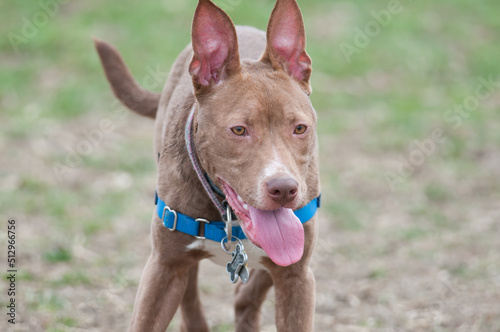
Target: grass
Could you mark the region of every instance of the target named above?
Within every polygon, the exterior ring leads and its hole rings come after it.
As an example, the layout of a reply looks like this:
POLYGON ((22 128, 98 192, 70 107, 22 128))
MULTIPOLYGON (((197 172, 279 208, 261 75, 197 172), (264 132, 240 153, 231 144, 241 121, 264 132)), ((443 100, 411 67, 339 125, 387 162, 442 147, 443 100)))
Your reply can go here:
MULTIPOLYGON (((417 304, 421 283, 432 282, 439 269, 445 269, 463 289, 458 300, 451 299, 442 310, 455 320, 428 326, 428 330, 453 331, 462 325, 481 330, 499 330, 498 312, 492 311, 483 315, 474 310, 475 294, 482 294, 493 308, 499 297, 494 287, 498 269, 498 228, 500 119, 498 86, 454 127, 445 114, 473 96, 482 78, 500 81, 500 20, 497 0, 440 2, 400 0, 403 10, 391 16, 390 22, 348 59, 339 45, 356 45, 356 32, 375 20, 374 14, 388 9, 388 0, 327 1, 300 1, 308 33, 307 48, 313 61, 312 100, 318 113, 323 195, 321 239, 334 249, 316 269, 317 285, 333 300, 320 305, 336 315, 336 323, 321 316, 316 320, 321 331, 349 325, 369 326, 374 321, 379 329, 406 327, 417 330, 399 310, 407 305, 404 293, 417 304), (443 128, 447 138, 391 190, 384 177, 385 172, 400 174, 401 160, 408 160, 415 151, 413 142, 428 139, 435 128, 443 128), (374 294, 382 289, 387 299, 377 311, 364 306, 350 319, 348 306, 334 301, 340 289, 330 290, 332 281, 354 294, 369 285, 374 294), (403 278, 413 279, 413 287, 399 287, 403 278), (471 315, 455 316, 461 310, 471 315)), ((140 83, 156 69, 164 76, 177 55, 189 41, 190 20, 197 1, 123 1, 118 4, 74 0, 57 6, 57 12, 15 51, 8 38, 14 33, 21 36, 26 23, 44 11, 38 1, 4 2, 0 6, 3 16, 0 44, 0 150, 0 211, 19 222, 20 280, 29 290, 20 292, 20 301, 28 304, 25 323, 31 330, 64 331, 77 327, 117 326, 117 330, 125 329, 141 269, 149 251, 148 235, 155 181, 155 167, 151 144, 151 123, 127 112, 115 102, 106 82, 92 44, 92 35, 115 44, 140 83), (54 170, 54 164, 68 165, 72 152, 96 130, 102 119, 109 119, 114 127, 92 144, 90 154, 79 156, 60 178, 54 170), (84 319, 89 311, 102 313, 84 319)), ((265 29, 273 1, 217 1, 236 23, 265 29)), ((205 283, 203 294, 211 301, 218 296, 218 287, 205 283)), ((215 329, 221 331, 231 330, 231 322, 220 318, 215 329)), ((158 79, 152 89, 160 91, 164 80, 158 79)))
POLYGON ((77 272, 72 272, 66 273, 63 275, 58 279, 53 281, 52 284, 53 286, 68 285, 88 285, 91 283, 89 277, 85 272, 81 271, 75 271, 77 272))
POLYGON ((70 250, 66 248, 61 247, 57 247, 52 250, 47 252, 44 254, 44 258, 47 262, 52 263, 63 262, 67 262, 71 260, 72 259, 72 255, 70 250))

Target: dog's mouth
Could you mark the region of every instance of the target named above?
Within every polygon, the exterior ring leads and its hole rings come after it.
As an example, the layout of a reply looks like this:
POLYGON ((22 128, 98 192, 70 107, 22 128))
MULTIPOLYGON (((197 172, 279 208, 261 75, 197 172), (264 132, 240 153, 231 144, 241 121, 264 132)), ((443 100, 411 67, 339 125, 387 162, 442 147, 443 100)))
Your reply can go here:
POLYGON ((290 208, 281 208, 274 210, 264 210, 258 209, 248 204, 237 194, 235 190, 224 181, 219 178, 221 184, 227 201, 240 220, 243 230, 251 242, 264 250, 273 262, 281 266, 287 266, 297 262, 302 258, 304 247, 304 228, 300 221, 290 208))

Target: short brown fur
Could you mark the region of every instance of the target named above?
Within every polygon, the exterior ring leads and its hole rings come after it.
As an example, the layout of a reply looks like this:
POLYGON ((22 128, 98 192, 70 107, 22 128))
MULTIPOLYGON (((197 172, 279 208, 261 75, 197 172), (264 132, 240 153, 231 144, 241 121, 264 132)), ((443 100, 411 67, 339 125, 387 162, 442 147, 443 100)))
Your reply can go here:
MULTIPOLYGON (((266 197, 262 182, 262 171, 270 155, 274 153, 289 170, 289 175, 298 181, 299 195, 285 207, 296 209, 318 196, 320 192, 316 133, 316 114, 309 100, 310 59, 305 52, 305 35, 301 15, 295 0, 278 0, 270 20, 267 36, 271 36, 285 13, 292 13, 298 48, 289 62, 267 39, 263 32, 247 27, 237 27, 234 31, 236 37, 221 38, 221 49, 229 48, 223 63, 201 49, 194 52, 191 44, 182 52, 174 63, 161 96, 139 88, 128 71, 115 48, 102 41, 95 41, 106 75, 117 97, 129 107, 140 114, 156 119, 154 144, 155 156, 159 155, 157 188, 158 194, 171 208, 186 215, 220 221, 219 212, 208 198, 189 160, 184 141, 184 130, 188 115, 195 104, 194 136, 197 157, 205 170, 220 187, 223 178, 250 204, 260 209, 275 209, 280 207, 266 197), (232 136, 228 129, 232 124, 242 122, 253 135, 245 141, 232 136), (300 137, 291 134, 296 123, 307 123, 309 132, 300 137)), ((180 305, 182 316, 181 331, 209 331, 201 306, 197 286, 198 261, 215 254, 202 249, 186 250, 196 240, 193 236, 171 231, 164 227, 155 210, 152 222, 152 250, 142 276, 136 298, 130 331, 164 331, 180 305)), ((297 263, 287 266, 278 266, 267 257, 260 259, 264 269, 252 270, 249 282, 237 286, 235 307, 236 317, 236 331, 259 331, 260 307, 270 287, 275 285, 277 330, 281 332, 299 331, 303 332, 312 331, 315 298, 314 277, 309 266, 316 235, 316 217, 304 224, 305 240, 304 254, 297 263)), ((223 37, 232 35, 233 24, 224 12, 207 0, 200 0, 194 19, 193 32, 200 28, 196 24, 213 24, 220 28, 223 37)), ((199 29, 201 36, 193 34, 193 45, 203 37, 204 29, 199 29)))

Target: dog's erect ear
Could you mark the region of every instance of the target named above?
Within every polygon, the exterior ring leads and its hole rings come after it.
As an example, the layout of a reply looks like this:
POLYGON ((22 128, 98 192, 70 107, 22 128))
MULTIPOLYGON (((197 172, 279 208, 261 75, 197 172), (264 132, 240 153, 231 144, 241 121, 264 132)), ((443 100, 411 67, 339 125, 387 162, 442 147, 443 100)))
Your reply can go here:
POLYGON ((267 46, 261 61, 268 62, 272 65, 275 70, 283 69, 292 77, 298 81, 307 93, 311 92, 309 81, 312 69, 311 66, 311 60, 305 50, 306 41, 305 30, 301 13, 296 0, 277 0, 276 4, 270 18, 267 30, 267 46))
POLYGON ((199 2, 194 15, 192 29, 192 44, 194 55, 189 67, 189 72, 193 79, 193 83, 196 90, 216 84, 239 71, 240 67, 237 38, 235 27, 227 14, 209 0, 199 0, 199 2))

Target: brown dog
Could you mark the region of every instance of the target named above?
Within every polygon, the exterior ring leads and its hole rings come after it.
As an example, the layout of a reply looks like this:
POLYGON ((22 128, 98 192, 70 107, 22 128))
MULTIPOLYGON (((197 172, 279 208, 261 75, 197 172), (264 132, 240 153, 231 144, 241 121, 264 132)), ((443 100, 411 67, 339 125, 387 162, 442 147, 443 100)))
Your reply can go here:
POLYGON ((305 50, 305 33, 301 13, 295 0, 278 0, 271 16, 266 34, 251 27, 235 27, 229 17, 209 0, 200 0, 193 19, 192 42, 180 55, 174 64, 161 95, 144 90, 136 84, 115 48, 104 42, 96 40, 96 46, 108 79, 116 95, 126 106, 143 115, 155 118, 155 151, 158 156, 157 208, 152 221, 152 250, 139 285, 130 331, 164 331, 180 305, 182 314, 182 331, 209 331, 199 300, 197 282, 198 262, 206 257, 224 265, 233 258, 223 251, 220 243, 231 239, 245 247, 235 257, 236 263, 226 265, 232 277, 247 279, 245 261, 241 253, 246 250, 249 267, 253 268, 246 284, 239 284, 236 293, 236 331, 259 331, 260 307, 270 287, 275 286, 277 331, 312 331, 315 302, 314 277, 309 265, 315 239, 316 199, 320 193, 317 155, 316 114, 309 99, 310 87, 311 61, 305 50), (231 227, 231 209, 237 215, 239 226, 231 227), (230 209, 221 205, 223 198, 228 201, 230 209), (308 216, 299 215, 312 206, 308 216), (189 225, 194 227, 194 233, 186 229, 189 225))

